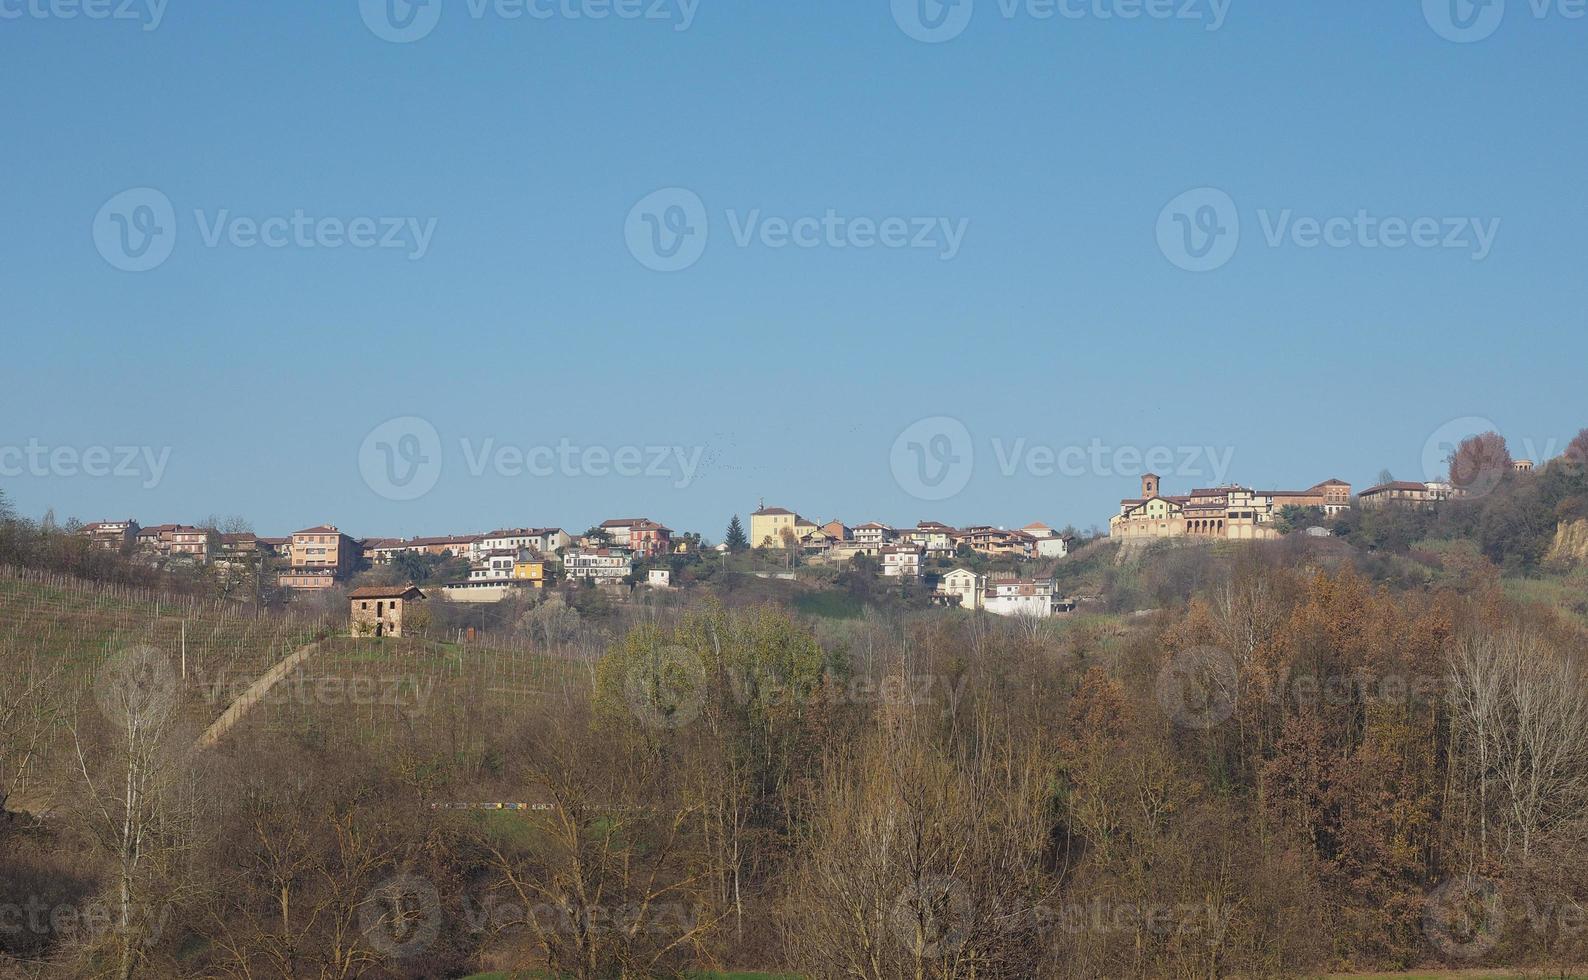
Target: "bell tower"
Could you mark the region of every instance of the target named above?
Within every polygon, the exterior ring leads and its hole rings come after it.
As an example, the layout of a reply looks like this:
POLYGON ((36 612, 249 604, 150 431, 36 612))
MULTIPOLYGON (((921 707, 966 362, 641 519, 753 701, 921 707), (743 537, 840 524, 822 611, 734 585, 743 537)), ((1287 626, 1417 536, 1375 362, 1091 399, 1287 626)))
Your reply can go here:
POLYGON ((1160 479, 1158 475, 1151 473, 1147 473, 1142 476, 1141 481, 1141 495, 1144 500, 1153 498, 1159 496, 1160 488, 1160 479))

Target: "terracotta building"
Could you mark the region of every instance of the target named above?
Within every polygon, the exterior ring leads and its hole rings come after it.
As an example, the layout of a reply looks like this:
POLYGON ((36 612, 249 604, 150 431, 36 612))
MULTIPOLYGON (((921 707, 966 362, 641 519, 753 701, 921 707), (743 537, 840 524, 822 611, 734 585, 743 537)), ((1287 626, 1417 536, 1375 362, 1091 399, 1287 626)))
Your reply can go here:
POLYGON ((1243 540, 1264 540, 1279 536, 1273 522, 1285 507, 1315 507, 1330 515, 1350 508, 1351 486, 1343 481, 1330 479, 1305 490, 1256 490, 1239 486, 1194 489, 1188 496, 1163 496, 1158 475, 1148 473, 1141 478, 1141 497, 1122 500, 1120 513, 1110 520, 1110 536, 1117 538, 1162 538, 1186 536, 1243 540))
POLYGON ((291 537, 290 567, 281 572, 279 583, 284 588, 314 590, 330 588, 337 582, 351 575, 356 568, 362 549, 352 538, 330 525, 323 525, 295 532, 291 537))

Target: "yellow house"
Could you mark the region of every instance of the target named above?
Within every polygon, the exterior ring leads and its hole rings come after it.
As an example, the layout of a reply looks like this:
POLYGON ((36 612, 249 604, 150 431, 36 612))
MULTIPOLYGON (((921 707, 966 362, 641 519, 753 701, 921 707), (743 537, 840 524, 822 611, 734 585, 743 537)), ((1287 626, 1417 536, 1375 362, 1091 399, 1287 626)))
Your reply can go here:
POLYGON ((775 548, 784 546, 784 532, 794 536, 794 541, 800 540, 797 524, 802 523, 802 519, 792 511, 776 507, 768 508, 764 506, 751 514, 749 534, 749 543, 751 547, 758 548, 766 547, 775 548))
POLYGON ((551 561, 542 557, 522 558, 515 561, 513 568, 513 579, 528 582, 531 588, 540 589, 545 588, 549 580, 549 568, 551 561))

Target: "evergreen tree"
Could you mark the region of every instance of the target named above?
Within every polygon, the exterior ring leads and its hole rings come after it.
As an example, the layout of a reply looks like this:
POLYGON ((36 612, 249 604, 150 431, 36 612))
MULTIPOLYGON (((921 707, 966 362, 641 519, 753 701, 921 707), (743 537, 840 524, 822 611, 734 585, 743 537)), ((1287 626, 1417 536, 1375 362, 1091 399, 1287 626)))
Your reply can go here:
POLYGON ((730 551, 736 553, 746 550, 749 545, 748 539, 741 522, 739 515, 735 514, 727 528, 726 537, 726 543, 730 551))

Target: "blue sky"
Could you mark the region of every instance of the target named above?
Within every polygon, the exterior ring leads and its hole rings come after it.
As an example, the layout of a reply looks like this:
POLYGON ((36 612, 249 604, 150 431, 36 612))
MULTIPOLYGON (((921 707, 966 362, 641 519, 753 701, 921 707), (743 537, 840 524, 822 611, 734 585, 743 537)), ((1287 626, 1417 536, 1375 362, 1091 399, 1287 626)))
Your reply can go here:
POLYGON ((1588 22, 1536 0, 1514 0, 1481 40, 1451 41, 1437 1, 1322 5, 1222 2, 1183 0, 1130 20, 1133 0, 1070 0, 1055 17, 1008 0, 975 0, 960 34, 939 44, 914 40, 911 4, 876 0, 790 4, 646 0, 639 17, 594 18, 603 0, 558 0, 516 20, 507 1, 445 0, 432 30, 407 44, 382 39, 357 0, 196 3, 113 0, 134 19, 67 17, 47 0, 0 0, 0 128, 7 148, 0 214, 0 486, 23 513, 165 522, 238 513, 264 534, 330 521, 357 535, 406 535, 535 523, 581 529, 608 517, 642 515, 712 536, 762 498, 818 519, 1101 525, 1154 458, 1170 491, 1224 481, 1302 488, 1332 475, 1366 487, 1382 469, 1422 480, 1426 452, 1460 419, 1491 419, 1520 455, 1546 455, 1588 423, 1579 385, 1586 353, 1588 22), (1183 224, 1235 247, 1216 269, 1190 272, 1172 245, 1183 224), (666 272, 644 246, 651 227, 688 229, 687 268, 666 272), (153 252, 116 254, 120 222, 157 230, 170 255, 153 252), (1396 222, 1422 228, 1421 244, 1383 247, 1396 222), (807 221, 802 245, 785 243, 778 220, 807 221), (96 447, 112 461, 82 472, 96 447))

